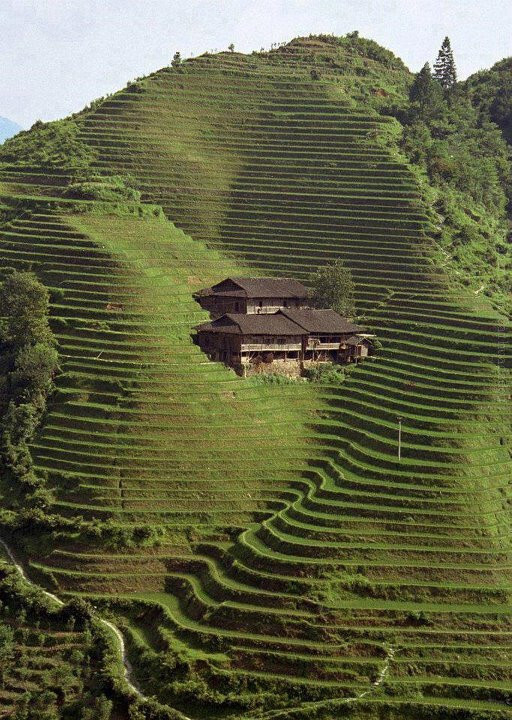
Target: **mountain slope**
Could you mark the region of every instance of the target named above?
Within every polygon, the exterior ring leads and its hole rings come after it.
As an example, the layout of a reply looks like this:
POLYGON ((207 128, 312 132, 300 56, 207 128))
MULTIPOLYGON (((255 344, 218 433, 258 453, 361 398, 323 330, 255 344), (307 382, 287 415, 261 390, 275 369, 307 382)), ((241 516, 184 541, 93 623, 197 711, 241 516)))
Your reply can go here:
POLYGON ((496 64, 488 70, 483 70, 469 77, 464 84, 469 92, 474 104, 485 119, 490 120, 498 125, 508 143, 512 143, 512 80, 511 76, 512 58, 506 58, 496 64))
POLYGON ((54 291, 53 315, 64 365, 56 398, 32 448, 36 464, 54 489, 53 511, 75 519, 77 532, 48 538, 44 548, 25 543, 34 571, 61 592, 89 593, 124 617, 142 684, 163 701, 196 717, 337 717, 344 709, 359 717, 505 717, 510 691, 510 374, 510 327, 472 291, 456 287, 437 265, 424 189, 396 148, 399 124, 378 114, 379 99, 402 95, 411 79, 401 62, 374 44, 313 37, 264 54, 206 56, 154 74, 63 125, 45 128, 43 144, 33 135, 7 152, 0 180, 6 219, 0 249, 6 265, 33 267, 54 291), (340 255, 351 268, 357 284, 359 311, 384 344, 380 356, 356 369, 342 386, 266 385, 237 378, 224 368, 207 362, 188 338, 191 326, 205 316, 191 299, 191 291, 236 270, 291 275, 306 280, 312 268, 340 255), (143 201, 161 204, 174 226, 138 200, 100 196, 98 173, 113 187, 112 174, 142 192, 143 201), (396 459, 397 416, 404 419, 403 460, 396 459), (97 199, 87 199, 92 179, 97 199))

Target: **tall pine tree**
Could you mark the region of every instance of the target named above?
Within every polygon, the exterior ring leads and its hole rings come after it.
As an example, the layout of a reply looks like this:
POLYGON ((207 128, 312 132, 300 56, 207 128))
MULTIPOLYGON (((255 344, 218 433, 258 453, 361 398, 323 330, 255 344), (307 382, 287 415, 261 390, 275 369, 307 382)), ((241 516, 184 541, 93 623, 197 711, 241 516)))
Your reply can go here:
POLYGON ((455 62, 449 38, 445 37, 440 50, 436 61, 434 65, 434 79, 440 82, 440 83, 445 90, 451 89, 455 84, 457 79, 455 62))
POLYGON ((433 79, 429 63, 426 63, 416 76, 410 89, 409 98, 413 105, 411 109, 413 116, 425 120, 431 119, 440 113, 445 102, 440 84, 433 79))

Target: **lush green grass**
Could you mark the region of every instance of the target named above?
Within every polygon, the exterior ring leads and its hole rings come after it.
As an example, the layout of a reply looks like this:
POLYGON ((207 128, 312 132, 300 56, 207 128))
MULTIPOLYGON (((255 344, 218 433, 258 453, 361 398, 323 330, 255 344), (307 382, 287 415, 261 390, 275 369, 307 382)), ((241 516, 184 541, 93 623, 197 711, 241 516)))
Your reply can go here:
POLYGON ((312 39, 269 54, 204 56, 176 70, 165 69, 116 95, 77 120, 79 139, 97 172, 129 174, 148 202, 161 204, 172 223, 134 206, 61 200, 72 173, 64 163, 53 173, 27 164, 2 170, 1 199, 12 207, 23 197, 23 208, 2 230, 0 250, 6 265, 32 266, 54 292, 52 314, 64 368, 50 412, 32 447, 38 469, 47 472, 55 497, 52 509, 70 518, 98 519, 125 530, 143 525, 163 528, 157 545, 143 539, 134 547, 117 549, 111 535, 58 537, 42 549, 30 546, 33 570, 60 592, 87 594, 116 607, 127 622, 142 682, 163 701, 182 708, 194 700, 195 716, 253 717, 288 706, 329 718, 342 700, 369 689, 357 704, 368 719, 393 708, 399 718, 450 717, 499 717, 510 697, 510 476, 510 327, 472 291, 453 287, 437 264, 421 185, 394 147, 398 125, 373 111, 380 90, 399 94, 408 80, 404 67, 333 50, 330 44, 312 39), (354 370, 343 385, 322 387, 304 383, 270 386, 239 378, 221 365, 209 363, 190 339, 191 327, 206 317, 190 296, 194 290, 232 273, 269 273, 306 279, 313 268, 338 255, 350 266, 357 284, 357 309, 384 344, 379 356, 354 370), (394 655, 384 684, 371 690, 391 646, 394 655), (403 459, 397 460, 397 416, 403 417, 403 459), (176 664, 170 681, 164 663, 176 664))

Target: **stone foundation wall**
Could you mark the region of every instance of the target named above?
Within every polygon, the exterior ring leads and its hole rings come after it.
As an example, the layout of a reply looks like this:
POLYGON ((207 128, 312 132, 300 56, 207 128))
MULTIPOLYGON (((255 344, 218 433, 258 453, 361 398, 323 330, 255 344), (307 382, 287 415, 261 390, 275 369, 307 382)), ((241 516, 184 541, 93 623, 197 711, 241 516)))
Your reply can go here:
POLYGON ((248 363, 237 366, 235 369, 238 374, 244 376, 251 376, 265 374, 277 374, 289 377, 300 377, 301 373, 301 363, 297 360, 274 360, 269 363, 248 363))

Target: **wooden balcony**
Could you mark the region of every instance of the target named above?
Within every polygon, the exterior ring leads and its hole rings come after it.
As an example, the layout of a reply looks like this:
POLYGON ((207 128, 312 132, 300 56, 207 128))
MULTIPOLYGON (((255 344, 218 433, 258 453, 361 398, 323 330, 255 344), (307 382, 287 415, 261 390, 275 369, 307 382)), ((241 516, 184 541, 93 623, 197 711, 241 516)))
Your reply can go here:
POLYGON ((323 342, 317 342, 309 340, 307 346, 307 350, 311 351, 318 350, 340 350, 340 343, 338 342, 333 343, 331 342, 321 343, 323 342))
POLYGON ((282 352, 301 351, 302 347, 300 343, 295 344, 273 343, 250 344, 241 344, 241 353, 248 352, 273 352, 278 351, 282 352))

